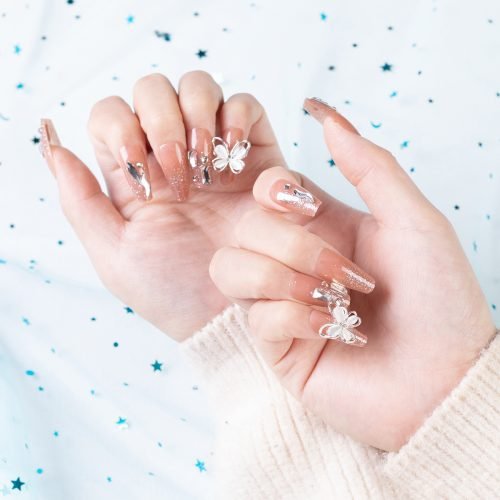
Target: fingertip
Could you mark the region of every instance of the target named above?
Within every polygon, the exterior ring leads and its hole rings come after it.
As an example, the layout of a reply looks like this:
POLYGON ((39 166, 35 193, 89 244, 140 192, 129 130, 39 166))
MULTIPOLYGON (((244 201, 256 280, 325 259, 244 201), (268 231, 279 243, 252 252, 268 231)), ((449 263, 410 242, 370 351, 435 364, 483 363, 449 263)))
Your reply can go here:
POLYGON ((301 179, 299 175, 281 166, 277 166, 265 170, 261 173, 254 184, 253 193, 255 199, 262 207, 280 212, 287 213, 292 212, 313 217, 321 204, 321 201, 301 185, 301 179))

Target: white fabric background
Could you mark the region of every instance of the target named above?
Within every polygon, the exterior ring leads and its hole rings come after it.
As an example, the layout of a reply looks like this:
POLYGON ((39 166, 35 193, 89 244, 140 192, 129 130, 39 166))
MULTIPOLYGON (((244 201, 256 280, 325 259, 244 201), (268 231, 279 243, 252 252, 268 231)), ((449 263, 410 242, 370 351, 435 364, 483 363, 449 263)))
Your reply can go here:
POLYGON ((452 220, 483 286, 498 324, 500 317, 500 3, 496 0, 459 1, 455 0, 311 0, 307 2, 266 1, 140 0, 109 1, 85 0, 0 0, 0 415, 0 494, 32 499, 108 499, 210 498, 213 431, 200 380, 184 365, 173 342, 132 313, 103 289, 59 208, 55 185, 34 143, 40 116, 53 118, 62 141, 96 170, 85 128, 87 116, 94 101, 115 93, 129 99, 134 81, 148 72, 162 71, 175 83, 183 72, 198 68, 212 72, 227 95, 241 91, 253 92, 266 107, 290 166, 302 171, 346 202, 363 207, 355 192, 328 161, 319 126, 301 111, 302 98, 315 94, 337 106, 368 137, 393 151, 429 198, 452 220), (20 492, 12 489, 12 481, 19 477, 25 484, 20 492), (171 34, 170 42, 155 36, 155 30, 171 34), (152 371, 154 360, 164 363, 162 372, 152 371), (127 417, 128 429, 115 424, 119 417, 127 417), (207 57, 199 60, 195 52, 206 49, 207 57), (381 71, 384 63, 392 64, 392 71, 381 71), (194 466, 203 461, 206 472, 194 466))

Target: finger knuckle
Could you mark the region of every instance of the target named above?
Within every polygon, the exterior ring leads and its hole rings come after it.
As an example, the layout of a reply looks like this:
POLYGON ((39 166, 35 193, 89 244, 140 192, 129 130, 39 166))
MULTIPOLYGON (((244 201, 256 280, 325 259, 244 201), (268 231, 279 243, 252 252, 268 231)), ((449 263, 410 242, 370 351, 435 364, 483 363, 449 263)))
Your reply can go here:
POLYGON ((166 76, 161 73, 157 72, 156 73, 152 73, 144 76, 138 79, 135 84, 133 91, 134 95, 140 92, 145 88, 147 88, 151 86, 160 84, 169 83, 169 81, 166 76))
POLYGON ((212 280, 217 286, 220 280, 220 275, 221 271, 225 269, 224 263, 227 259, 228 255, 227 254, 227 247, 222 247, 215 252, 210 262, 209 267, 209 274, 212 280))
POLYGON ((102 113, 109 113, 118 107, 122 106, 126 104, 123 98, 114 94, 113 96, 109 96, 99 100, 92 106, 87 124, 88 129, 92 132, 102 117, 102 113))
POLYGON ((269 316, 269 303, 262 301, 256 301, 249 309, 247 319, 249 327, 253 334, 258 337, 262 337, 265 331, 264 325, 266 324, 265 318, 269 316))
POLYGON ((300 252, 304 244, 304 242, 310 234, 306 229, 301 226, 296 226, 293 231, 289 231, 284 237, 282 241, 283 252, 289 255, 294 255, 300 252))
POLYGON ((262 106, 258 100, 252 94, 248 93, 239 93, 232 96, 230 102, 232 109, 235 114, 239 114, 244 116, 249 114, 252 110, 256 109, 261 110, 262 106))
POLYGON ((190 84, 194 84, 213 83, 214 81, 212 77, 208 72, 201 70, 193 70, 185 73, 181 76, 180 81, 180 85, 190 84))

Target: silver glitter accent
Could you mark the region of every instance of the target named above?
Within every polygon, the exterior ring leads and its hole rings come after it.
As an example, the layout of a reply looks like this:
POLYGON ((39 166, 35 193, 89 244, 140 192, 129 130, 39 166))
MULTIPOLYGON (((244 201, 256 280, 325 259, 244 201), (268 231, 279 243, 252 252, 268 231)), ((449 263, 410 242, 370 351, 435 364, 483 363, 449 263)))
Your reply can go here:
POLYGON ((286 183, 283 187, 276 195, 276 200, 296 207, 304 211, 309 214, 314 215, 318 208, 318 203, 312 194, 305 190, 302 190, 296 187, 292 188, 292 184, 286 183))

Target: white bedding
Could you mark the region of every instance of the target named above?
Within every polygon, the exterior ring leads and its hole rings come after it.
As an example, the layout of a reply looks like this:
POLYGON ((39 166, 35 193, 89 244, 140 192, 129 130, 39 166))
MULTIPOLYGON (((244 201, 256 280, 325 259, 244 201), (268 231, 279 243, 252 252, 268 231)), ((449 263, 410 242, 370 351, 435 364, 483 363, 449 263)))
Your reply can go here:
POLYGON ((316 95, 339 107, 366 136, 392 150, 428 197, 451 219, 479 277, 498 324, 500 319, 500 3, 496 0, 460 2, 449 0, 358 0, 262 1, 46 0, 0 0, 0 376, 0 495, 32 499, 178 499, 211 498, 213 429, 202 381, 181 361, 175 343, 135 315, 103 289, 59 208, 55 184, 36 148, 38 121, 41 116, 53 118, 62 141, 97 171, 84 127, 92 103, 106 95, 119 94, 129 100, 134 80, 147 73, 161 70, 176 84, 182 72, 198 68, 212 72, 227 94, 242 91, 253 92, 265 104, 291 167, 307 174, 343 200, 362 208, 355 192, 331 164, 318 127, 301 109, 302 97, 316 95), (162 370, 153 371, 155 361, 162 363, 162 370), (195 54, 200 50, 207 51, 204 59, 195 54))

